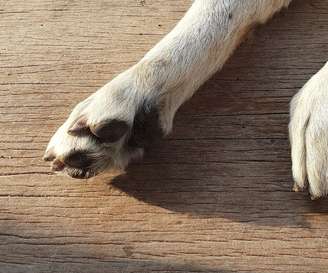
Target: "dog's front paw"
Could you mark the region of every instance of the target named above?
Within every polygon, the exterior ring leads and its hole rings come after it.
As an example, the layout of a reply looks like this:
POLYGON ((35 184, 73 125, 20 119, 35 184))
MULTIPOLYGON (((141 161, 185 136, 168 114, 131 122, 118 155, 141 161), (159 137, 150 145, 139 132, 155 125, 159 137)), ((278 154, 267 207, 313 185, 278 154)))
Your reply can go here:
POLYGON ((292 152, 292 170, 295 183, 294 190, 299 191, 307 187, 312 198, 313 199, 328 195, 328 63, 325 67, 312 77, 310 81, 296 94, 291 103, 291 119, 289 129, 292 152))
POLYGON ((133 74, 128 72, 119 76, 76 106, 66 121, 57 131, 51 139, 46 150, 44 160, 51 161, 53 171, 65 173, 75 178, 87 178, 95 175, 106 169, 124 169, 131 159, 142 156, 143 152, 143 148, 148 140, 162 132, 159 126, 157 108, 154 102, 148 102, 144 96, 142 90, 138 90, 134 83, 133 74))

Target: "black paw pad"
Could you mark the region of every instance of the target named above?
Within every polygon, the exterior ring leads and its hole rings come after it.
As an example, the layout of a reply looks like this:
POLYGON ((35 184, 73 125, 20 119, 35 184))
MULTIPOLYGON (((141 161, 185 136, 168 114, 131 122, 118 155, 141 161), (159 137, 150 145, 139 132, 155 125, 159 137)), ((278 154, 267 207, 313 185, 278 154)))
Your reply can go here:
POLYGON ((90 127, 91 132, 103 142, 108 142, 110 143, 118 141, 121 138, 127 133, 129 129, 129 125, 124 121, 113 119, 102 122, 90 127))
POLYGON ((88 151, 84 151, 80 150, 82 151, 75 151, 68 155, 64 160, 65 164, 73 168, 80 169, 85 169, 89 167, 94 163, 94 159, 92 156, 88 155, 88 151))

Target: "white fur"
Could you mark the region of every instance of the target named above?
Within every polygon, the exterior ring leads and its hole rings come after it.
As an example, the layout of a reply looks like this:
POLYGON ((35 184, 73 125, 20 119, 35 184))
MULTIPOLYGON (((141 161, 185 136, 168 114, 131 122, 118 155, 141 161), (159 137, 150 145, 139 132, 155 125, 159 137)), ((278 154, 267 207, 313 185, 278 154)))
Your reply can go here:
POLYGON ((88 125, 92 126, 109 119, 118 119, 126 121, 132 127, 135 115, 142 105, 155 105, 159 110, 159 116, 160 124, 165 134, 171 131, 174 116, 178 108, 210 77, 222 66, 240 43, 249 30, 256 24, 263 23, 284 6, 289 4, 292 0, 195 0, 192 6, 184 17, 170 33, 163 39, 137 64, 118 76, 84 101, 77 105, 66 122, 61 126, 52 138, 47 148, 46 155, 52 154, 55 158, 62 160, 73 151, 80 150, 90 151, 98 159, 99 163, 91 173, 94 174, 101 171, 105 168, 125 167, 128 163, 130 158, 143 152, 139 150, 133 153, 124 151, 123 146, 128 134, 115 144, 109 145, 100 145, 87 136, 72 136, 67 133, 68 129, 82 116, 87 118, 88 125))
MULTIPOLYGON (((115 143, 108 145, 97 143, 87 136, 72 136, 67 133, 68 129, 82 116, 87 118, 88 125, 94 125, 109 119, 118 119, 126 121, 132 127, 135 115, 142 105, 156 105, 159 110, 160 125, 166 134, 170 132, 172 127, 174 116, 179 107, 214 73, 221 68, 248 32, 254 25, 266 22, 273 14, 289 4, 292 0, 195 0, 192 6, 184 17, 170 33, 165 37, 135 65, 118 76, 84 101, 77 105, 68 119, 52 138, 48 146, 46 154, 52 153, 56 158, 62 159, 72 151, 77 150, 84 150, 91 151, 99 161, 94 168, 92 175, 97 173, 106 168, 125 167, 134 155, 125 151, 123 147, 128 134, 115 143)), ((328 130, 328 99, 326 95, 328 83, 328 64, 294 97, 291 107, 290 137, 292 145, 293 172, 296 183, 295 189, 304 189, 308 178, 310 192, 314 198, 328 194, 327 172, 328 130)), ((137 154, 141 153, 140 149, 137 154)))
POLYGON ((148 96, 155 100, 159 100, 162 107, 161 118, 163 128, 167 134, 171 130, 174 116, 177 110, 186 100, 190 98, 197 89, 218 70, 222 67, 250 29, 256 24, 263 23, 267 20, 276 12, 289 4, 292 0, 196 0, 185 16, 172 31, 161 41, 137 64, 136 69, 139 81, 137 85, 141 87, 148 96))
POLYGON ((317 74, 312 77, 293 99, 291 103, 291 119, 289 127, 291 147, 292 149, 292 169, 295 182, 294 191, 302 190, 308 185, 309 191, 313 199, 315 199, 328 194, 328 95, 328 62, 317 74))

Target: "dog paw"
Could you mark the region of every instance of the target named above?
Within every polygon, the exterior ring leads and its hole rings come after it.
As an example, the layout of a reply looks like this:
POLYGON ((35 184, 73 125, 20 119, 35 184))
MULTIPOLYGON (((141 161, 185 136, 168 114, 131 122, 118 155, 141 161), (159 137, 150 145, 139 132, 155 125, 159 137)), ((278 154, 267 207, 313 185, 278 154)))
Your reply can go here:
POLYGON ((291 120, 289 126, 289 130, 291 146, 292 166, 293 177, 295 182, 294 187, 294 191, 300 191, 308 188, 310 194, 312 199, 316 199, 328 195, 328 63, 326 66, 310 79, 306 85, 293 98, 291 104, 291 120))
POLYGON ((146 143, 156 136, 161 135, 161 129, 159 122, 157 107, 153 102, 148 102, 142 91, 136 88, 131 73, 123 73, 106 85, 76 106, 66 121, 56 132, 51 139, 47 147, 44 157, 44 161, 50 161, 52 170, 56 172, 65 173, 75 178, 88 178, 96 175, 105 170, 123 170, 131 160, 142 156, 144 147, 146 143))

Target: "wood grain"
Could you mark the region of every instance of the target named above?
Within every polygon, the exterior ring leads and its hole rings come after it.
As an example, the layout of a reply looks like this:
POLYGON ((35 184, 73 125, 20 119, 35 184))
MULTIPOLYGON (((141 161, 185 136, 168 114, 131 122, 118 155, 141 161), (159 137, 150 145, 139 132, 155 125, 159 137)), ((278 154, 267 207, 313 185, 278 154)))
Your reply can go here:
POLYGON ((227 273, 256 272, 321 273, 328 271, 328 201, 311 202, 306 194, 291 193, 290 155, 287 132, 288 118, 288 105, 291 97, 328 59, 328 0, 296 1, 267 25, 259 28, 240 48, 221 72, 217 73, 179 112, 176 118, 174 131, 169 138, 153 145, 143 163, 136 163, 129 168, 127 175, 114 178, 108 173, 84 182, 50 174, 48 165, 40 160, 51 134, 65 119, 73 106, 123 70, 136 62, 162 37, 171 29, 189 7, 191 0, 111 0, 101 1, 38 0, 24 1, 0 1, 0 265, 0 273, 47 273, 52 272, 83 273, 214 272, 227 273))

